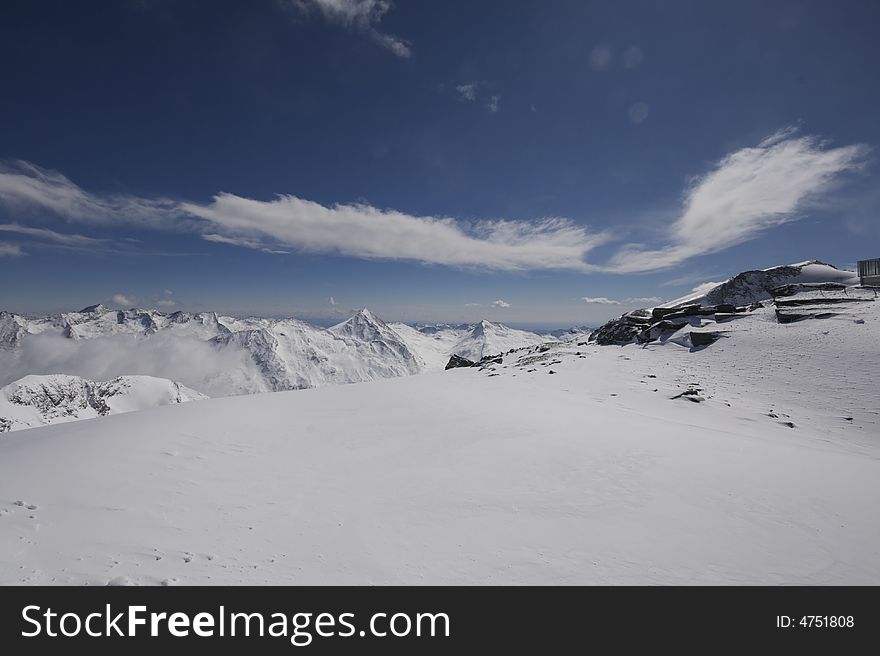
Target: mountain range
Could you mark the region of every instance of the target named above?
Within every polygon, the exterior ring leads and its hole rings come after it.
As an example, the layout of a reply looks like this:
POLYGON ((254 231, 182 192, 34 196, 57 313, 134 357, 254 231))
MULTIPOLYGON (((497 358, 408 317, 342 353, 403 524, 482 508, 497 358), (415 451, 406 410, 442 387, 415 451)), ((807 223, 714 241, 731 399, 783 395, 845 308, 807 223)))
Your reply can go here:
MULTIPOLYGON (((880 491, 880 421, 875 382, 880 378, 880 290, 852 283, 840 270, 816 262, 745 273, 704 288, 684 300, 616 318, 588 339, 536 343, 456 368, 348 385, 178 403, 169 398, 178 393, 161 383, 163 407, 6 433, 0 439, 0 540, 0 584, 156 585, 195 584, 527 584, 812 584, 867 585, 880 583, 880 522, 875 507, 880 491)), ((378 358, 407 370, 412 336, 363 313, 325 332, 338 366, 343 348, 362 364, 378 358)), ((51 413, 85 402, 94 414, 125 399, 71 379, 53 387, 32 379, 24 389, 51 413)), ((294 322, 250 320, 249 327, 220 320, 231 332, 297 347, 294 322)), ((456 331, 487 339, 485 327, 412 328, 438 352, 450 352, 456 331)), ((80 342, 112 349, 113 336, 80 342)), ((316 353, 330 349, 324 342, 312 343, 316 353)))
MULTIPOLYGON (((453 354, 477 360, 486 355, 557 339, 551 335, 540 335, 483 320, 475 324, 408 325, 401 323, 387 323, 365 308, 339 324, 324 329, 296 319, 239 318, 208 312, 166 312, 136 308, 119 310, 95 304, 76 312, 34 317, 0 311, 0 363, 0 385, 13 384, 20 374, 67 375, 78 384, 100 385, 81 376, 86 371, 91 371, 95 361, 108 361, 101 373, 129 378, 146 373, 215 397, 311 388, 411 375, 442 368, 453 354), (176 354, 190 353, 192 359, 216 361, 216 366, 175 367, 176 354), (131 354, 115 366, 113 353, 131 354)), ((27 425, 9 417, 6 430, 27 425)), ((81 416, 90 418, 94 413, 83 406, 81 416)))

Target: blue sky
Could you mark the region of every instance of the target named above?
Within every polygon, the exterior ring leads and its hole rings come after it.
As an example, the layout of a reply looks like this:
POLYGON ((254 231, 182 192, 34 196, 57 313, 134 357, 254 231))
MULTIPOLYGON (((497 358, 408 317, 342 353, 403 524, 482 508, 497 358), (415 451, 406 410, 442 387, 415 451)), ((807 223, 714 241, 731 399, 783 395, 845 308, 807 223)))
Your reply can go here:
POLYGON ((325 324, 365 305, 390 320, 471 321, 482 317, 522 326, 590 325, 654 298, 675 298, 703 281, 723 279, 741 270, 816 258, 842 266, 880 254, 880 195, 875 151, 880 141, 880 43, 875 37, 880 7, 867 2, 495 2, 340 0, 53 2, 37 0, 0 6, 0 276, 0 308, 28 312, 71 310, 96 302, 299 317, 325 324))

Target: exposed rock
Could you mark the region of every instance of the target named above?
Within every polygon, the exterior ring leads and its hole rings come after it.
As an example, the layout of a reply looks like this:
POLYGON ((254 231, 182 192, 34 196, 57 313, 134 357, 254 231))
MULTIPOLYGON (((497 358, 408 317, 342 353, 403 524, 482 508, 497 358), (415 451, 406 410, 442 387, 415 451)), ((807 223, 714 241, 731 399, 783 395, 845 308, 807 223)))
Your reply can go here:
POLYGON ((638 310, 624 314, 608 322, 591 334, 588 340, 595 342, 599 345, 623 345, 633 343, 641 332, 653 323, 652 311, 647 310, 638 310))
POLYGON ((454 368, 469 367, 473 367, 476 363, 473 361, 463 357, 454 354, 450 358, 448 362, 445 367, 445 371, 454 368))
POLYGON ((790 296, 801 292, 810 291, 840 291, 846 289, 846 285, 840 283, 830 282, 824 282, 820 283, 794 283, 780 286, 771 290, 773 297, 790 296))
POLYGON ((690 335, 691 343, 693 347, 701 347, 711 345, 723 335, 717 332, 691 332, 690 335))

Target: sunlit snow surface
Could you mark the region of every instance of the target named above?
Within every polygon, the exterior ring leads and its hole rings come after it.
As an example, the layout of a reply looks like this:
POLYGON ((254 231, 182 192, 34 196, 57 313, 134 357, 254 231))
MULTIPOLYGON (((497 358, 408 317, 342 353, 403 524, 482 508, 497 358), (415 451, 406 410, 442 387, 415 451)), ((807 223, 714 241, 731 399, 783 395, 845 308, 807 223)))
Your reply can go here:
POLYGON ((676 343, 601 347, 573 342, 518 351, 486 369, 466 368, 353 385, 210 400, 11 433, 0 438, 0 582, 74 584, 238 584, 504 584, 653 583, 880 584, 880 402, 880 303, 869 300, 834 306, 835 316, 780 325, 771 306, 709 328, 726 334, 710 347, 693 351, 676 343))

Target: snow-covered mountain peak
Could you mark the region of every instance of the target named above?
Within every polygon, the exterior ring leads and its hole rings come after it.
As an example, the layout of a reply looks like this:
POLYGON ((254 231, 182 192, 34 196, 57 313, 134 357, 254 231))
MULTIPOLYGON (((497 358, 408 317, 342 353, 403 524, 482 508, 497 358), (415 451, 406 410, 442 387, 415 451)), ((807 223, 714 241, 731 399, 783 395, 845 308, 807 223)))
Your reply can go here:
POLYGON ((496 331, 500 329, 504 329, 507 327, 500 324, 495 324, 482 318, 477 324, 475 324, 471 332, 471 336, 477 337, 482 336, 490 332, 496 331))
POLYGON ((389 338, 399 341, 400 337, 381 319, 377 317, 367 308, 363 308, 345 321, 332 327, 328 330, 340 336, 350 337, 368 341, 380 340, 389 338))
POLYGON ((554 341, 552 337, 542 336, 531 332, 514 329, 502 324, 491 322, 484 319, 473 326, 471 330, 458 341, 453 350, 453 354, 475 361, 482 359, 485 355, 495 355, 516 348, 535 345, 548 341, 554 341))

